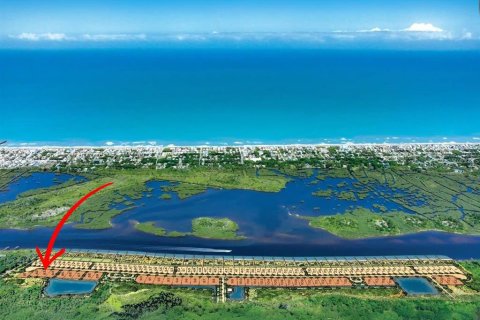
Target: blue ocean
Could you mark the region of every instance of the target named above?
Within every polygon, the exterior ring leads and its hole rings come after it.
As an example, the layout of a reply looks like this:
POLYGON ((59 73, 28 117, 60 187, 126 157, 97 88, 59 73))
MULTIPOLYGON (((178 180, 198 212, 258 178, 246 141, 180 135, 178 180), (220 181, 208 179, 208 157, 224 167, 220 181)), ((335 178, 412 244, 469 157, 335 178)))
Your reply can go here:
POLYGON ((418 51, 356 50, 244 49, 67 49, 61 50, 0 50, 0 139, 15 143, 83 144, 127 143, 190 144, 316 143, 346 141, 360 142, 431 141, 474 141, 480 139, 480 82, 480 51, 418 51))

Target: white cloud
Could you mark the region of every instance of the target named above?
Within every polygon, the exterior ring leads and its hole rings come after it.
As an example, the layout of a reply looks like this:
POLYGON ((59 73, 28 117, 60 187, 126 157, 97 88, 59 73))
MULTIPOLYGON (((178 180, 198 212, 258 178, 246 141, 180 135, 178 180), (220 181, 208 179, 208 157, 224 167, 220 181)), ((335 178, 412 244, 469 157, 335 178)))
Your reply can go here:
POLYGON ((48 34, 44 34, 44 37, 49 40, 54 41, 58 41, 67 40, 67 36, 65 34, 61 33, 46 33, 48 34))
POLYGON ((359 30, 358 32, 362 33, 363 32, 367 33, 372 32, 389 32, 392 30, 388 29, 383 29, 378 27, 374 27, 374 28, 366 30, 359 30))
POLYGON ((144 40, 148 37, 144 34, 84 34, 78 39, 80 40, 93 41, 129 41, 140 40, 144 40))
POLYGON ((438 27, 437 27, 430 23, 413 23, 407 28, 402 30, 402 31, 411 32, 444 32, 444 30, 438 27))
POLYGON ((23 34, 15 35, 11 35, 8 37, 13 38, 14 38, 22 40, 38 41, 39 39, 38 35, 31 33, 21 33, 23 34))
POLYGON ((28 41, 96 41, 100 42, 115 41, 127 41, 144 40, 148 37, 144 34, 94 34, 72 35, 67 36, 66 34, 62 33, 33 33, 26 32, 16 35, 10 35, 9 37, 13 39, 28 41))
MULTIPOLYGON (((408 28, 394 30, 386 28, 382 28, 377 26, 370 29, 367 29, 357 30, 356 33, 375 33, 379 32, 388 33, 411 32, 417 33, 420 32, 433 33, 431 32, 437 33, 441 33, 445 32, 444 30, 438 27, 437 27, 430 23, 422 23, 414 22, 416 23, 412 23, 408 28)), ((343 32, 341 31, 336 31, 339 32, 343 32)))
POLYGON ((112 146, 115 144, 113 142, 109 141, 105 143, 107 146, 112 146))
POLYGON ((378 39, 391 40, 404 40, 408 41, 423 40, 466 40, 473 39, 473 35, 470 33, 465 31, 461 34, 455 34, 447 31, 430 23, 418 22, 414 22, 409 27, 402 29, 398 29, 394 30, 385 28, 378 27, 378 26, 371 29, 364 29, 355 31, 354 34, 359 36, 362 34, 366 37, 377 37, 378 39))
POLYGON ((8 37, 20 40, 35 41, 61 41, 66 40, 69 38, 63 33, 39 33, 41 34, 35 33, 20 33, 22 34, 15 35, 11 35, 8 37))

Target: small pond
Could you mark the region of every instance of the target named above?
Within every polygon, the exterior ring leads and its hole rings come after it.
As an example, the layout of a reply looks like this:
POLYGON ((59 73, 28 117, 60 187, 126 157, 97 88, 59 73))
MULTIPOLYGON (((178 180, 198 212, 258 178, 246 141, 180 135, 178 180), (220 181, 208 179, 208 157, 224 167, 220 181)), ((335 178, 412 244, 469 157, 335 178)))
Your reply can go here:
POLYGON ((47 287, 45 288, 45 292, 48 296, 69 295, 78 295, 91 293, 95 288, 98 282, 94 281, 66 280, 62 279, 51 279, 48 283, 47 287))
POLYGON ((238 301, 246 299, 245 298, 245 288, 240 286, 235 286, 231 288, 232 290, 232 291, 228 293, 228 299, 230 300, 234 300, 238 301))
POLYGON ((396 278, 395 280, 402 289, 409 295, 435 295, 439 293, 437 289, 428 281, 424 278, 414 278, 416 277, 411 278, 407 277, 408 278, 396 278))

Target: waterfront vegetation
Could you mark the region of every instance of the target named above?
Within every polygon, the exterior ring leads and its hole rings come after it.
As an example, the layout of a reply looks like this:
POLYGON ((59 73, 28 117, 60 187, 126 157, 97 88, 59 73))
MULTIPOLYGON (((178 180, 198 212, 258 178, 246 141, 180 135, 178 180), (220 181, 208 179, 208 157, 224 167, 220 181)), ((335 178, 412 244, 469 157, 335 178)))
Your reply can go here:
POLYGON ((343 200, 355 201, 356 199, 355 194, 351 191, 349 192, 342 191, 338 193, 338 199, 343 200))
POLYGON ((135 224, 136 229, 142 232, 153 234, 159 236, 175 237, 188 236, 188 235, 202 238, 228 240, 240 240, 246 238, 237 234, 239 227, 235 222, 227 218, 198 217, 192 220, 192 232, 184 232, 172 231, 168 232, 163 228, 156 225, 155 222, 144 222, 135 224))
POLYGON ((0 191, 3 191, 7 189, 8 185, 20 177, 28 175, 28 170, 26 173, 25 170, 0 170, 0 191))
POLYGON ((155 222, 144 222, 140 223, 136 223, 135 225, 135 229, 142 232, 151 234, 159 236, 163 236, 167 234, 166 230, 163 228, 159 227, 155 225, 155 222))
POLYGON ((432 230, 475 235, 480 234, 480 195, 477 176, 470 173, 460 173, 442 170, 416 171, 403 167, 397 167, 388 169, 342 168, 319 171, 317 179, 324 181, 328 179, 346 179, 349 183, 343 183, 340 191, 319 189, 312 195, 331 198, 335 197, 340 200, 348 200, 353 202, 367 198, 383 200, 396 205, 403 209, 388 210, 384 205, 374 204, 372 210, 356 205, 352 209, 333 215, 305 216, 303 218, 309 220, 310 226, 324 229, 336 235, 347 238, 358 238, 397 235, 432 230))
MULTIPOLYGON (((334 214, 326 215, 319 209, 300 217, 309 220, 310 226, 323 229, 341 237, 356 238, 397 235, 422 231, 435 230, 465 234, 480 234, 480 191, 477 171, 456 171, 438 167, 421 170, 415 167, 395 165, 379 167, 362 163, 355 166, 346 160, 341 160, 350 165, 337 165, 323 169, 304 169, 293 166, 278 166, 274 169, 255 169, 247 165, 227 168, 197 167, 189 169, 97 169, 84 174, 89 181, 70 181, 47 188, 31 190, 21 194, 16 200, 0 204, 0 225, 4 228, 31 228, 37 226, 54 226, 62 215, 50 215, 49 212, 69 207, 84 194, 104 183, 112 181, 114 185, 101 191, 79 208, 68 221, 75 223, 75 228, 101 229, 110 227, 112 218, 135 206, 133 201, 142 198, 150 190, 145 183, 156 180, 171 181, 170 185, 163 186, 160 198, 166 200, 175 195, 182 200, 204 192, 209 188, 224 189, 242 189, 266 192, 279 192, 292 179, 314 178, 309 182, 314 196, 323 197, 327 200, 350 202, 350 207, 334 214), (361 202, 366 199, 374 203, 370 208, 362 207, 361 202), (395 209, 388 208, 387 203, 392 204, 395 209), (123 204, 120 210, 116 204, 123 204)), ((32 172, 27 170, 2 170, 1 175, 10 179, 32 172)), ((197 236, 206 237, 207 233, 197 232, 197 236)), ((186 235, 172 231, 172 235, 186 235)))
MULTIPOLYGON (((202 193, 206 191, 207 187, 206 185, 202 185, 187 183, 182 183, 184 182, 169 186, 163 186, 162 189, 165 192, 175 192, 181 200, 185 199, 194 195, 196 195, 202 193)), ((164 194, 168 196, 170 195, 168 194, 164 194)))
POLYGON ((207 187, 233 189, 245 189, 266 192, 277 192, 286 186, 288 179, 282 175, 257 175, 255 170, 239 169, 227 169, 197 168, 189 170, 176 170, 172 169, 158 170, 137 169, 121 170, 98 170, 88 175, 89 180, 81 183, 74 183, 62 184, 49 188, 33 190, 20 195, 16 200, 0 204, 0 225, 4 228, 31 228, 35 226, 51 226, 56 224, 61 216, 43 217, 42 213, 48 210, 72 206, 77 200, 90 191, 107 182, 114 182, 113 186, 106 188, 93 197, 94 201, 87 201, 70 217, 69 222, 75 222, 76 228, 99 229, 109 228, 113 217, 132 207, 131 201, 127 200, 127 197, 134 200, 142 197, 143 193, 149 191, 145 182, 157 180, 180 182, 167 190, 176 192, 181 199, 204 191, 207 187), (113 208, 115 204, 124 204, 127 208, 121 210, 113 208))
POLYGON ((250 319, 254 318, 273 319, 387 319, 430 319, 439 320, 462 319, 477 319, 480 312, 480 296, 478 290, 474 285, 480 283, 480 264, 476 261, 468 261, 460 263, 474 277, 461 294, 456 294, 454 300, 446 296, 426 297, 407 297, 398 289, 293 289, 270 289, 266 288, 250 289, 248 293, 248 300, 242 303, 235 302, 217 303, 213 301, 211 289, 180 288, 139 284, 132 282, 119 282, 103 281, 90 296, 56 297, 47 297, 42 294, 43 280, 8 278, 0 278, 0 318, 8 320, 31 319, 169 319, 250 319))
POLYGON ((331 198, 333 194, 333 190, 329 189, 325 190, 318 190, 312 193, 314 196, 323 197, 331 198))
POLYGON ((171 195, 167 193, 163 193, 160 197, 160 199, 165 200, 171 200, 172 198, 172 196, 171 195))
POLYGON ((172 231, 168 231, 163 228, 156 225, 155 222, 140 222, 142 223, 137 223, 135 224, 135 228, 139 231, 146 233, 152 234, 157 236, 176 237, 181 237, 189 235, 192 233, 186 232, 172 231))
POLYGON ((430 230, 438 230, 452 232, 463 233, 469 228, 467 233, 472 234, 478 234, 478 229, 470 229, 468 225, 463 225, 460 219, 460 214, 453 215, 441 214, 436 215, 430 219, 420 215, 414 215, 402 212, 396 211, 378 214, 364 208, 357 208, 341 214, 334 215, 311 217, 302 217, 308 220, 310 226, 327 230, 332 233, 341 237, 350 239, 372 237, 398 235, 418 232, 430 230))
POLYGON ((281 167, 278 171, 288 176, 305 178, 309 177, 313 175, 314 171, 312 168, 306 168, 302 169, 294 167, 290 167, 286 166, 287 167, 281 167))
POLYGON ((237 235, 238 227, 237 223, 227 218, 220 218, 222 219, 207 217, 200 217, 192 220, 192 235, 203 238, 219 239, 230 240, 235 240, 244 239, 244 237, 237 235))

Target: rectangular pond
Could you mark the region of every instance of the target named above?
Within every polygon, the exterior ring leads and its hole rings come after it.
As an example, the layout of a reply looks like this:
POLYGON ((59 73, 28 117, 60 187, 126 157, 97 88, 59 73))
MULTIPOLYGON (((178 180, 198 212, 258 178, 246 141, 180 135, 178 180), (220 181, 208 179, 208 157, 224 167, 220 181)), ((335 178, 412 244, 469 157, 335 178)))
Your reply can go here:
POLYGON ((78 295, 91 293, 95 288, 98 282, 94 281, 68 280, 60 279, 51 279, 48 283, 47 287, 45 288, 45 292, 48 296, 71 295, 78 295))
POLYGON ((245 288, 240 286, 236 286, 232 287, 230 292, 228 294, 228 298, 229 300, 240 301, 245 300, 245 288))
POLYGON ((424 278, 408 277, 403 278, 395 278, 395 280, 402 289, 409 295, 435 295, 439 294, 438 290, 427 280, 424 278))

